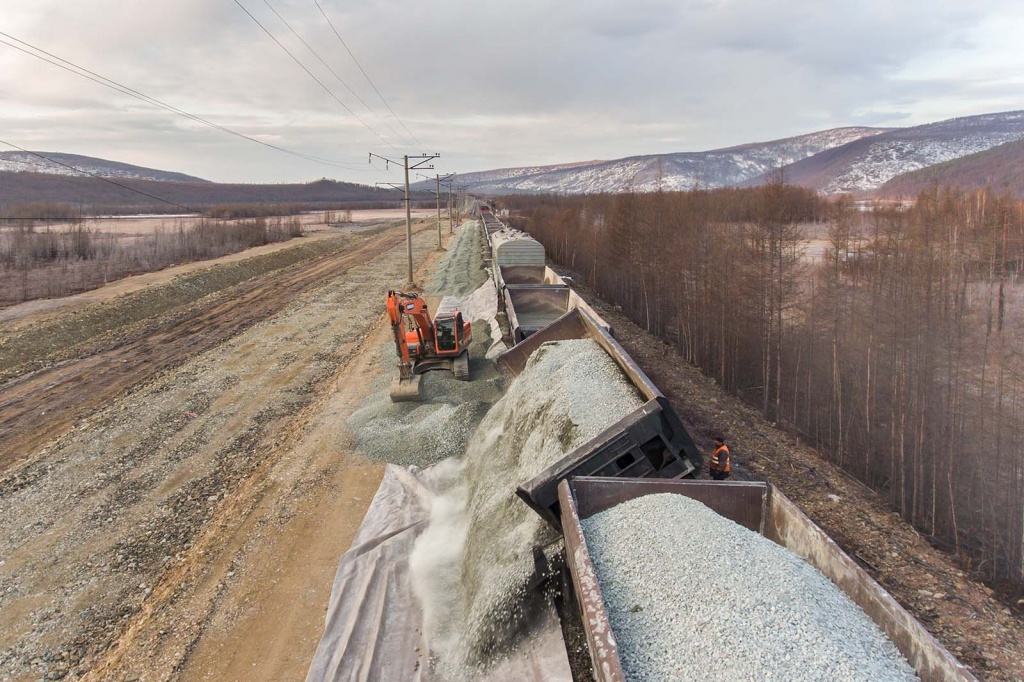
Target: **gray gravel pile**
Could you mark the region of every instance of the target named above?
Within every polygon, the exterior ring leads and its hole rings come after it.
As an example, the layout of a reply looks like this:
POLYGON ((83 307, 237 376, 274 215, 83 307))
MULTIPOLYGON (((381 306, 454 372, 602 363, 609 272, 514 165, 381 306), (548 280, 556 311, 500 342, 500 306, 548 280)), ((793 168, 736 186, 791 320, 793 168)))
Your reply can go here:
POLYGON ((447 253, 438 265, 428 288, 429 293, 437 295, 456 295, 463 296, 471 294, 487 280, 488 276, 484 266, 484 254, 487 248, 482 225, 479 221, 468 221, 461 226, 447 253))
POLYGON ((543 470, 614 422, 643 405, 642 398, 610 357, 592 339, 551 342, 541 346, 531 357, 523 373, 514 380, 505 396, 493 406, 477 429, 466 452, 460 479, 438 507, 459 513, 454 522, 451 513, 439 514, 416 548, 422 553, 452 550, 445 565, 434 556, 414 558, 414 583, 423 601, 431 646, 447 663, 471 668, 484 667, 511 644, 535 612, 541 599, 527 589, 534 572, 533 550, 559 538, 515 493, 515 487, 543 470), (419 564, 430 570, 416 571, 419 564))
POLYGON ((785 680, 793 682, 829 680, 917 680, 908 663, 868 616, 818 570, 781 546, 721 516, 695 500, 673 494, 655 494, 628 501, 581 522, 598 578, 627 679, 634 681, 705 680, 785 680))
POLYGON ((373 460, 408 466, 427 466, 462 455, 475 428, 492 404, 501 397, 503 386, 501 375, 493 360, 487 357, 492 319, 497 306, 494 288, 481 285, 489 284, 482 257, 485 241, 480 223, 471 221, 464 224, 436 269, 430 287, 430 293, 460 297, 459 308, 472 323, 474 340, 469 349, 470 382, 457 381, 451 372, 440 370, 427 372, 422 376, 423 402, 394 403, 390 399, 390 383, 397 370, 394 345, 390 341, 381 348, 382 363, 388 370, 375 380, 368 396, 347 422, 355 437, 355 447, 373 460))
POLYGON ((400 465, 425 467, 447 458, 461 456, 476 426, 493 403, 502 396, 502 377, 494 362, 485 358, 488 321, 473 321, 473 331, 481 337, 470 346, 470 382, 458 381, 451 372, 440 370, 425 373, 422 378, 424 402, 392 402, 390 398, 390 384, 395 371, 395 352, 393 343, 387 343, 381 350, 384 365, 390 371, 375 380, 370 394, 347 421, 354 435, 356 448, 375 461, 384 461, 400 465))

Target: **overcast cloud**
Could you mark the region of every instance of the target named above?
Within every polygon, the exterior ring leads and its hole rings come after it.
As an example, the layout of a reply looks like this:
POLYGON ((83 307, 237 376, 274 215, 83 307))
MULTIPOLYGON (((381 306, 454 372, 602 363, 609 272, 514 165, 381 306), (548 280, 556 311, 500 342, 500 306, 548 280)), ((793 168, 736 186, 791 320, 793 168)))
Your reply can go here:
POLYGON ((349 58, 311 0, 268 0, 373 110, 369 112, 295 39, 263 0, 239 0, 376 132, 371 132, 322 90, 231 0, 0 0, 0 30, 175 106, 270 143, 353 165, 352 172, 294 158, 179 118, 0 45, 0 137, 25 148, 84 154, 188 173, 220 181, 304 181, 324 176, 361 182, 396 178, 366 164, 367 151, 389 156, 426 151, 443 153, 437 169, 464 172, 505 166, 534 165, 677 151, 697 151, 851 125, 890 126, 915 125, 957 116, 1024 108, 1024 51, 1018 46, 1024 25, 1024 4, 1017 0, 867 0, 583 0, 496 2, 461 0, 319 0, 386 99, 423 146, 414 142, 385 108, 349 58))

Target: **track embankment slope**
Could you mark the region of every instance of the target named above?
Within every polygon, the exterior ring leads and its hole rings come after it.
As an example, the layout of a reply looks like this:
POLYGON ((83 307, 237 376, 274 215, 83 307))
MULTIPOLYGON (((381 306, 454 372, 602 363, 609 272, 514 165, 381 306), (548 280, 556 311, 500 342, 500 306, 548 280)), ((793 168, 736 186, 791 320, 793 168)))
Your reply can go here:
MULTIPOLYGON (((353 534, 380 479, 381 468, 355 453, 344 425, 381 369, 378 347, 388 336, 381 309, 385 290, 405 278, 404 229, 340 240, 332 250, 309 253, 284 266, 246 274, 216 271, 147 289, 142 303, 130 297, 81 311, 80 337, 42 354, 27 343, 21 373, 0 386, 0 458, 5 462, 0 481, 0 679, 296 679, 304 675, 318 637, 336 563, 353 534)), ((436 236, 426 224, 414 240, 417 263, 436 261, 436 236)), ((41 330, 31 325, 16 332, 27 335, 41 330)))

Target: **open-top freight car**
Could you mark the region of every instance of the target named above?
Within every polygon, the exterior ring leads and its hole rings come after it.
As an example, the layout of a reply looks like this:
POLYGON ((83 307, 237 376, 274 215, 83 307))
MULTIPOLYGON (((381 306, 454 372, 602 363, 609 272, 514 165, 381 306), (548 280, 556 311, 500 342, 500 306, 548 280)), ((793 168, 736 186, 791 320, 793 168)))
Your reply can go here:
POLYGON ((915 619, 770 482, 721 482, 579 477, 559 483, 560 524, 565 540, 565 556, 597 682, 621 682, 625 681, 620 652, 584 534, 582 521, 623 503, 643 496, 666 493, 685 496, 703 503, 713 511, 767 538, 808 562, 839 588, 884 632, 924 682, 961 682, 977 679, 915 619))
POLYGON ((544 247, 526 233, 506 227, 491 215, 485 219, 491 253, 494 282, 504 303, 509 322, 512 343, 516 344, 547 326, 572 309, 583 308, 600 324, 609 330, 607 323, 556 273, 546 265, 544 247), (495 224, 502 226, 493 230, 495 224))

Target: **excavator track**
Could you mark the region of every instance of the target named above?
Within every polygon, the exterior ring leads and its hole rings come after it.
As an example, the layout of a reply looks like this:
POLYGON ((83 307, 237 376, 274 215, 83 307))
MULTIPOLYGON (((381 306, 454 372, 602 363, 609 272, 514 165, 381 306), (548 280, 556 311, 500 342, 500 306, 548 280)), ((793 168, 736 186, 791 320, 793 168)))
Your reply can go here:
POLYGON ((468 351, 465 351, 453 360, 452 369, 455 378, 460 381, 469 381, 470 377, 468 351))

